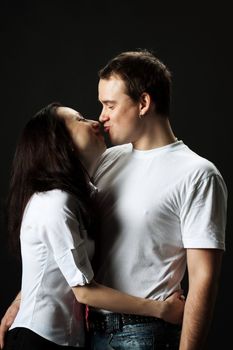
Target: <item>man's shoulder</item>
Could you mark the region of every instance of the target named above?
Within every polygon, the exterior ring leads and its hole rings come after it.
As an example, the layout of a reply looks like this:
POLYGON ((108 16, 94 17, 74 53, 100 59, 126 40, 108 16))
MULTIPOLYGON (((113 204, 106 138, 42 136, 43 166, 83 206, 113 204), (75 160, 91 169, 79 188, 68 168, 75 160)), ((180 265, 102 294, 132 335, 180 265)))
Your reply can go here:
POLYGON ((122 145, 114 146, 107 148, 107 149, 103 154, 100 159, 98 165, 98 167, 103 165, 105 163, 111 163, 124 156, 129 154, 132 150, 132 144, 124 144, 122 145))
POLYGON ((122 165, 122 163, 124 163, 126 158, 131 154, 132 150, 132 144, 124 144, 122 145, 114 146, 110 147, 103 153, 98 162, 93 178, 94 183, 98 182, 99 178, 110 169, 114 165, 117 167, 122 165))
POLYGON ((105 156, 111 157, 115 155, 121 155, 130 152, 132 149, 132 144, 130 143, 126 144, 124 144, 110 147, 106 149, 107 150, 103 153, 103 157, 107 157, 105 156))
POLYGON ((186 146, 186 147, 180 158, 180 165, 186 178, 192 181, 192 183, 198 183, 213 176, 222 179, 222 176, 219 170, 215 164, 210 160, 200 155, 192 150, 186 146))

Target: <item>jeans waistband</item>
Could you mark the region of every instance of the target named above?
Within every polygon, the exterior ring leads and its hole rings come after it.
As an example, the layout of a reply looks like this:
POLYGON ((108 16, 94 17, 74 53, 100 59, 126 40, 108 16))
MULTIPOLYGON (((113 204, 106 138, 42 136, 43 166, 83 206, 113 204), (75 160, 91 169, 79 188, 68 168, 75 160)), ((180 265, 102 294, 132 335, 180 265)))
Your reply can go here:
POLYGON ((89 311, 88 320, 89 329, 94 331, 98 331, 107 333, 111 333, 122 329, 123 326, 132 324, 145 323, 161 322, 163 320, 153 317, 128 314, 112 313, 103 314, 95 311, 89 311))

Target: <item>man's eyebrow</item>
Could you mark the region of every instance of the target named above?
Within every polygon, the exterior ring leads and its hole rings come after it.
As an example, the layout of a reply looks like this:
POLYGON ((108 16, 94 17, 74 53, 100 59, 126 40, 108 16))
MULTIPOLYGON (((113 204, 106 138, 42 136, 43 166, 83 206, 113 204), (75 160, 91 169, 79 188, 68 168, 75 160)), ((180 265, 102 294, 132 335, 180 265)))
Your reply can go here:
POLYGON ((113 100, 99 100, 99 102, 107 104, 110 103, 114 103, 117 101, 113 100))

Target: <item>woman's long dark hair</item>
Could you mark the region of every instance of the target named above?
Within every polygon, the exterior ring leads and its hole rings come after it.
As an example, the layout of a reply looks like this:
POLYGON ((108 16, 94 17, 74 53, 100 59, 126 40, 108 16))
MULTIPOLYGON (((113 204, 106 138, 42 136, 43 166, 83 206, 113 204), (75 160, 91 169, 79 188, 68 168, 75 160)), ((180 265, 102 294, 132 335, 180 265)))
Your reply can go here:
POLYGON ((58 102, 53 102, 38 112, 28 122, 23 130, 17 145, 12 165, 9 193, 7 203, 7 218, 9 237, 11 246, 14 250, 18 250, 19 244, 20 228, 24 210, 31 196, 37 192, 42 192, 54 189, 60 189, 73 194, 77 197, 86 225, 91 224, 92 205, 90 199, 90 187, 88 186, 87 173, 84 168, 77 155, 73 150, 71 137, 66 127, 63 118, 57 116, 57 107, 63 106, 58 102))

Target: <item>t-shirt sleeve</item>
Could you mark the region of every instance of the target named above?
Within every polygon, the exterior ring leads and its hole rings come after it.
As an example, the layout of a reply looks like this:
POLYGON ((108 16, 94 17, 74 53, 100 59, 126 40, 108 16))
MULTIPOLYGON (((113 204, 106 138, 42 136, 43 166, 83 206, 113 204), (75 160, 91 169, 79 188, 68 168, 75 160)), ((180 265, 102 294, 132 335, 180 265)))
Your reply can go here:
POLYGON ((45 239, 49 250, 54 256, 56 262, 70 287, 88 284, 93 278, 93 271, 88 256, 84 239, 80 233, 80 225, 76 217, 71 213, 66 212, 62 213, 58 212, 55 217, 51 217, 44 229, 44 239, 45 239))
POLYGON ((183 242, 185 248, 216 248, 225 250, 225 233, 226 223, 227 201, 227 189, 223 179, 220 175, 214 174, 203 179, 194 186, 193 186, 182 207, 180 216, 181 222, 181 230, 183 242))

